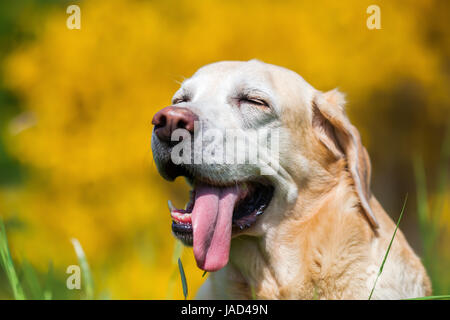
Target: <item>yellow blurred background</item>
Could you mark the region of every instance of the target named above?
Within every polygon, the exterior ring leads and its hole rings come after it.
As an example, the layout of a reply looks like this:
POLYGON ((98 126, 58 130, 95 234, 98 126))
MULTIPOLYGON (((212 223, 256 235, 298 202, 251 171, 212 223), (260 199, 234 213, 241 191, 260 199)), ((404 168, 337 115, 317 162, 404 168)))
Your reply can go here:
MULTIPOLYGON (((413 167, 414 159, 423 159, 428 187, 426 205, 441 203, 438 235, 431 246, 437 258, 429 261, 436 293, 450 293, 450 222, 449 187, 439 188, 442 173, 437 170, 441 156, 448 148, 443 146, 445 133, 450 124, 450 3, 446 1, 319 0, 313 1, 224 1, 126 0, 57 1, 23 0, 0 4, 0 216, 5 222, 13 256, 18 265, 25 258, 44 276, 51 261, 61 288, 60 298, 73 298, 73 294, 64 289, 67 266, 78 262, 69 239, 77 238, 83 247, 92 270, 97 298, 130 299, 183 298, 176 262, 175 242, 171 234, 167 199, 181 206, 189 195, 183 181, 168 184, 157 174, 150 149, 151 119, 156 110, 168 105, 180 82, 205 64, 220 60, 246 60, 255 58, 295 70, 320 91, 338 88, 347 94, 349 116, 359 130, 372 158, 374 194, 396 220, 406 193, 410 195, 401 228, 419 255, 426 256, 426 228, 419 224, 415 177, 413 167), (66 7, 75 3, 81 7, 81 30, 71 30, 66 27, 66 7), (366 25, 367 6, 377 4, 381 10, 381 30, 369 30, 366 25)), ((196 267, 191 249, 185 249, 182 255, 191 299, 204 279, 196 267)), ((5 276, 0 276, 0 298, 12 298, 5 276)))

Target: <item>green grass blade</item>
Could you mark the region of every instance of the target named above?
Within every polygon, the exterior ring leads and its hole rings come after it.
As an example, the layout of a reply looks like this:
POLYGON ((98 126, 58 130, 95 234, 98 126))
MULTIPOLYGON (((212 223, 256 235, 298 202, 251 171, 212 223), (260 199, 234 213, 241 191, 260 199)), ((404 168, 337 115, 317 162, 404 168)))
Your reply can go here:
POLYGON ((427 190, 426 179, 423 162, 421 157, 417 156, 414 159, 414 172, 416 184, 417 194, 417 207, 419 220, 419 224, 421 228, 422 237, 428 233, 427 226, 429 225, 428 221, 429 219, 428 200, 427 190))
POLYGON ((25 259, 22 263, 22 268, 24 276, 25 283, 27 288, 29 289, 29 293, 31 294, 31 298, 35 300, 43 300, 44 298, 44 294, 35 271, 31 264, 26 260, 25 259))
POLYGON ((84 252, 81 245, 77 239, 73 238, 71 241, 74 247, 81 268, 82 274, 82 279, 84 279, 83 283, 84 283, 86 299, 90 300, 94 299, 94 287, 93 280, 89 266, 84 252))
MULTIPOLYGON (((438 239, 440 236, 440 228, 439 219, 435 218, 440 216, 440 213, 436 211, 440 206, 439 204, 434 206, 432 212, 429 207, 427 185, 424 165, 421 157, 416 156, 414 160, 414 170, 417 198, 417 210, 419 221, 419 229, 423 247, 422 261, 423 261, 425 267, 431 276, 433 291, 441 293, 447 293, 445 292, 441 292, 440 287, 441 286, 440 281, 436 281, 437 279, 438 268, 440 261, 436 261, 436 247, 438 239)), ((438 193, 438 198, 446 195, 438 193)), ((446 176, 445 171, 439 175, 442 176, 446 176)), ((445 187, 445 183, 439 187, 445 187)))
POLYGON ((318 290, 317 285, 314 285, 313 293, 313 297, 312 300, 318 300, 318 290))
POLYGON ((48 270, 44 287, 43 295, 45 300, 52 300, 53 296, 53 286, 54 280, 53 269, 53 265, 51 261, 50 260, 48 270))
POLYGON ((10 252, 5 227, 1 218, 0 219, 0 260, 2 265, 4 269, 13 292, 14 298, 17 300, 24 300, 25 298, 24 292, 22 287, 19 281, 10 252))
POLYGON ((178 265, 181 279, 183 290, 183 294, 185 298, 186 301, 188 293, 188 288, 186 279, 183 266, 180 258, 178 258, 178 265))
POLYGON ((256 293, 254 288, 250 283, 250 287, 252 300, 257 300, 256 293))
POLYGON ((441 295, 439 296, 430 296, 414 298, 406 299, 404 300, 450 300, 450 295, 441 295))
POLYGON ((393 242, 397 232, 400 222, 402 218, 408 197, 408 193, 406 195, 401 212, 398 220, 392 237, 390 242, 383 260, 376 278, 370 294, 368 300, 371 300, 374 291, 378 280, 383 270, 386 261, 393 242))
POLYGON ((207 274, 207 271, 204 271, 203 275, 202 273, 202 278, 206 276, 205 275, 207 274))
POLYGON ((449 183, 448 174, 448 164, 450 161, 450 125, 449 125, 442 145, 441 156, 439 167, 437 179, 438 183, 437 188, 437 195, 436 203, 432 211, 432 216, 436 225, 439 226, 440 224, 440 219, 441 215, 444 210, 444 206, 446 195, 445 193, 448 188, 448 181, 449 183))

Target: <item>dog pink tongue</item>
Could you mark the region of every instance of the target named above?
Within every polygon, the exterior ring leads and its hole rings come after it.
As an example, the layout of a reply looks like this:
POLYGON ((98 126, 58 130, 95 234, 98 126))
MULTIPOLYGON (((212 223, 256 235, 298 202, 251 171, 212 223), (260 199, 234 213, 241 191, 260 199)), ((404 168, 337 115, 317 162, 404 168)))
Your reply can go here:
POLYGON ((195 200, 194 207, 192 211, 193 239, 193 248, 194 254, 198 267, 206 271, 216 271, 224 267, 228 262, 232 228, 232 218, 234 207, 238 197, 238 187, 221 188, 200 184, 195 188, 195 200))

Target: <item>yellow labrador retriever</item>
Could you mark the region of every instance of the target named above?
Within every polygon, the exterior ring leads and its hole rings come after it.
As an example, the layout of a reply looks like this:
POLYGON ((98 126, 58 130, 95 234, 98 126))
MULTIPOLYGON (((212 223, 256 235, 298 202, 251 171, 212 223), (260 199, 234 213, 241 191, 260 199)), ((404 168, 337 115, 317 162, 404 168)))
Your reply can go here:
MULTIPOLYGON (((394 224, 370 191, 371 162, 357 130, 349 121, 344 111, 344 96, 336 90, 323 93, 314 88, 295 72, 255 60, 245 62, 229 61, 214 63, 203 67, 183 83, 173 98, 172 105, 159 111, 153 119, 152 151, 159 173, 169 181, 183 175, 192 187, 190 200, 184 209, 175 208, 169 201, 173 235, 192 248, 198 267, 211 273, 197 294, 198 299, 246 299, 254 296, 263 299, 367 299, 395 228, 394 224)), ((431 293, 430 281, 420 261, 399 230, 395 239, 383 271, 372 297, 376 299, 395 299, 425 296, 431 293)))

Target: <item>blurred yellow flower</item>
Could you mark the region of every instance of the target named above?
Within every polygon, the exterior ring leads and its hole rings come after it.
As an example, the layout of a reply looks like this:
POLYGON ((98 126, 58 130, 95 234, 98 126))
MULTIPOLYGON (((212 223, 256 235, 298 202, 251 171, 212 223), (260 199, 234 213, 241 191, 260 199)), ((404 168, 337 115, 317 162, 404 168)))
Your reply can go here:
MULTIPOLYGON (((383 2, 381 6, 382 30, 372 31, 366 28, 366 9, 373 1, 360 0, 346 1, 329 0, 272 2, 264 0, 252 1, 178 1, 97 0, 81 2, 81 30, 66 29, 64 10, 50 12, 34 43, 13 53, 5 64, 7 85, 20 94, 26 111, 36 122, 10 137, 9 149, 31 170, 26 184, 16 193, 2 193, 0 203, 26 223, 26 232, 13 232, 11 240, 15 252, 25 256, 44 270, 49 259, 61 270, 77 260, 68 240, 75 236, 82 244, 93 272, 98 292, 109 291, 112 298, 165 298, 171 277, 176 268, 171 261, 174 241, 170 233, 170 220, 166 202, 170 197, 181 205, 188 195, 182 181, 172 184, 163 181, 156 172, 150 149, 151 121, 154 112, 168 104, 180 81, 204 64, 219 60, 256 58, 296 70, 317 88, 327 90, 338 86, 349 95, 352 108, 365 108, 358 103, 367 100, 370 90, 392 86, 396 75, 414 78, 427 89, 432 88, 443 109, 448 106, 447 90, 449 81, 440 71, 442 67, 438 55, 423 44, 417 35, 421 32, 419 15, 429 6, 429 1, 419 0, 412 5, 408 2, 383 2)), ((192 297, 203 280, 189 250, 184 250, 183 259, 192 297)), ((177 277, 174 298, 182 298, 181 286, 177 277)), ((438 124, 443 122, 436 110, 430 110, 438 124)))

